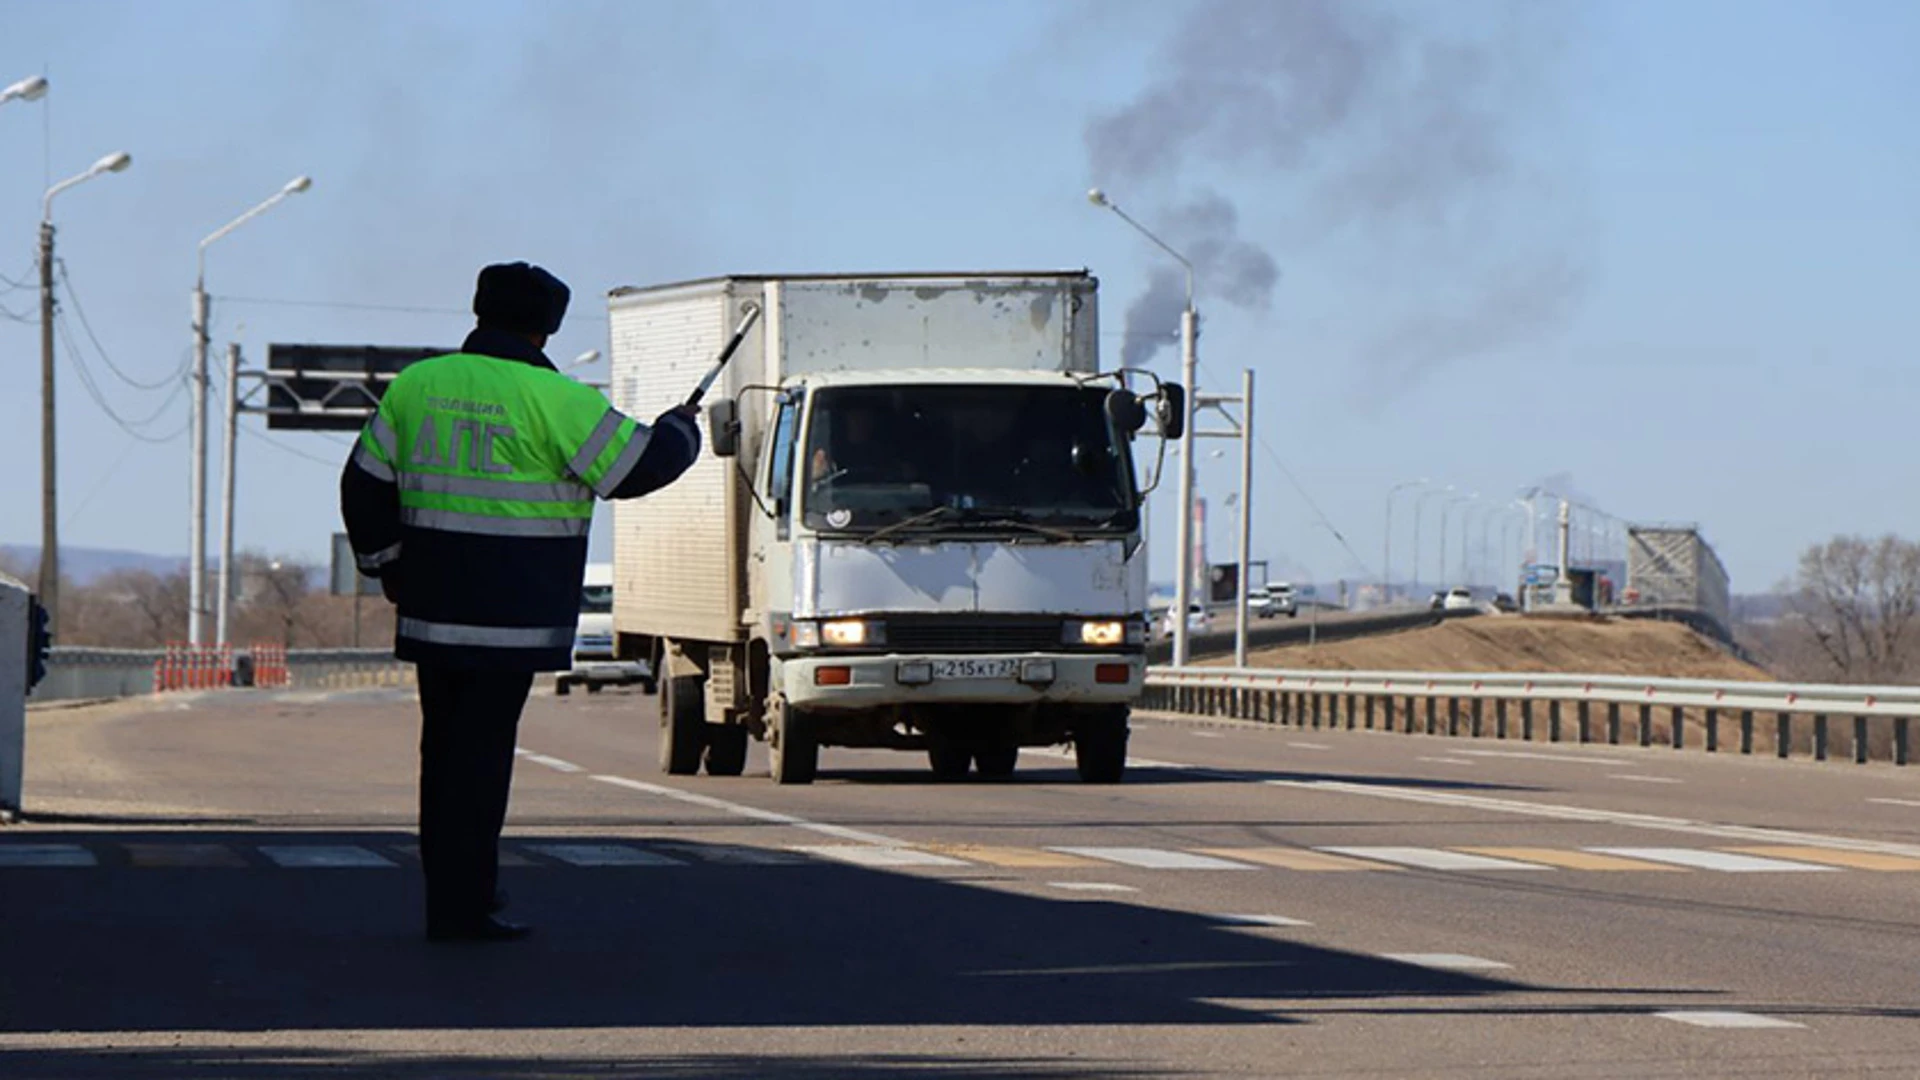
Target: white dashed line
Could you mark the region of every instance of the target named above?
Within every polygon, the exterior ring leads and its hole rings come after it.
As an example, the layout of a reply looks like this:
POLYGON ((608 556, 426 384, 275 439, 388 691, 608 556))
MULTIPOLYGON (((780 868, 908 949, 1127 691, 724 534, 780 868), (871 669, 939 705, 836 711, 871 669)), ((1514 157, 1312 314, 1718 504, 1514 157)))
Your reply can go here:
POLYGON ((0 844, 0 866, 13 867, 80 867, 98 865, 95 856, 88 850, 77 845, 61 844, 0 844))
POLYGON ((1189 734, 1194 737, 1199 738, 1215 739, 1223 737, 1219 734, 1214 732, 1200 731, 1190 731, 1189 734))
POLYGON ((1217 914, 1209 917, 1223 924, 1240 927, 1260 927, 1289 928, 1312 927, 1310 922, 1283 916, 1263 914, 1217 914))
POLYGON ((1364 847, 1323 847, 1315 849, 1323 852, 1438 871, 1553 870, 1549 866, 1429 848, 1368 846, 1364 847))
POLYGON ((578 773, 586 771, 583 767, 560 759, 537 753, 526 753, 527 760, 564 773, 578 773))
POLYGON ((1895 798, 1867 798, 1867 802, 1876 804, 1893 805, 1908 807, 1920 807, 1920 801, 1895 798))
POLYGON ((909 847, 898 846, 848 845, 796 847, 796 851, 857 866, 877 868, 912 867, 964 867, 973 865, 964 861, 909 847))
POLYGON ((1502 962, 1461 954, 1439 953, 1408 953, 1404 954, 1380 954, 1382 959, 1418 966, 1443 970, 1472 971, 1506 969, 1512 966, 1502 962))
POLYGON ((1049 887, 1070 891, 1091 892, 1125 893, 1138 892, 1138 888, 1121 884, 1100 882, 1048 882, 1049 887))
POLYGON ((1287 745, 1292 748, 1316 751, 1329 751, 1332 749, 1329 745, 1305 742, 1288 742, 1287 745))
POLYGON ((1054 847, 1049 850, 1116 863, 1131 867, 1156 870, 1252 870, 1252 866, 1223 859, 1183 852, 1144 848, 1118 847, 1054 847))
POLYGON ((269 859, 282 867, 302 869, 315 868, 346 868, 391 867, 396 864, 374 851, 355 846, 291 845, 287 846, 263 846, 258 850, 269 859))
POLYGON ((1804 1029, 1806 1025, 1763 1015, 1736 1011, 1686 1010, 1658 1012, 1651 1014, 1656 1017, 1704 1028, 1763 1029, 1804 1029))
POLYGON ((1838 868, 1748 855, 1693 849, 1632 847, 1596 847, 1583 849, 1591 852, 1672 864, 1707 870, 1734 873, 1779 872, 1837 872, 1838 868))
POLYGON ((1681 779, 1656 776, 1632 774, 1609 774, 1608 778, 1612 779, 1635 782, 1659 784, 1678 784, 1683 783, 1681 779))
POLYGON ((1628 760, 1595 756, 1559 754, 1523 751, 1476 750, 1463 749, 1455 752, 1463 756, 1528 760, 1583 764, 1628 764, 1628 760))
POLYGON ((527 849, 575 866, 591 867, 640 866, 658 867, 669 866, 685 866, 685 862, 657 853, 624 845, 602 844, 526 844, 527 849))
POLYGON ((593 780, 682 802, 758 821, 790 826, 857 843, 893 848, 908 847, 908 842, 880 834, 812 821, 794 816, 737 803, 715 797, 616 776, 594 775, 593 780))
POLYGON ((1420 757, 1415 760, 1420 762, 1451 765, 1470 766, 1476 764, 1469 760, 1446 757, 1420 757))

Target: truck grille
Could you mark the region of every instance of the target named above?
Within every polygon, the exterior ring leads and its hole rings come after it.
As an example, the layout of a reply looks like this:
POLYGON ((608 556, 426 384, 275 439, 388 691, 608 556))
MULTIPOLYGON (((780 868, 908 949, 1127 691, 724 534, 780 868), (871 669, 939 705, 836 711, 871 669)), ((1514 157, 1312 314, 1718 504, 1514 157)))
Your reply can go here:
POLYGON ((886 618, 886 640, 889 650, 936 653, 1056 652, 1061 650, 1064 619, 1052 616, 894 616, 886 618))

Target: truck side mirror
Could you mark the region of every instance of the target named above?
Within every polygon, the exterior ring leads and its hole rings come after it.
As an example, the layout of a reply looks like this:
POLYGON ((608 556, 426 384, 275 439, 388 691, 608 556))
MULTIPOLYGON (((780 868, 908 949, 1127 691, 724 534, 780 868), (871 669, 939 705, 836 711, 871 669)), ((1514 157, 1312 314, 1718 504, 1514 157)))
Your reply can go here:
POLYGON ((1146 409, 1137 395, 1125 388, 1116 388, 1107 394, 1104 401, 1106 415, 1116 431, 1129 436, 1137 433, 1144 427, 1147 417, 1146 409))
POLYGON ((1185 429, 1186 390, 1181 385, 1173 383, 1163 383, 1156 397, 1155 414, 1160 434, 1167 439, 1178 439, 1183 436, 1185 429))
POLYGON ((714 401, 708 408, 708 416, 711 444, 715 455, 722 458, 733 457, 738 453, 741 427, 738 415, 738 404, 734 399, 725 398, 714 401))

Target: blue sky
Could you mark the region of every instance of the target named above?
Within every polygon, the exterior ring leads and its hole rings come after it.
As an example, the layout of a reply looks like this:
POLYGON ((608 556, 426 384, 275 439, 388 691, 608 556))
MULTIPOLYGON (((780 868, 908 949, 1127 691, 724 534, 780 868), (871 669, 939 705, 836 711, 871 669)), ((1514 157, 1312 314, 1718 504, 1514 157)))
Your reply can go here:
MULTIPOLYGON (((542 262, 575 286, 574 316, 549 351, 560 359, 603 345, 605 289, 737 271, 1088 266, 1101 278, 1108 353, 1117 358, 1127 308, 1165 258, 1082 196, 1096 182, 1145 222, 1181 234, 1181 207, 1214 193, 1237 209, 1236 239, 1268 254, 1282 275, 1265 299, 1228 296, 1222 274, 1199 281, 1209 390, 1256 369, 1263 441, 1254 494, 1255 555, 1319 580, 1378 573, 1387 488, 1422 476, 1497 500, 1553 476, 1621 519, 1700 522, 1743 592, 1771 587, 1805 546, 1840 531, 1920 533, 1920 462, 1908 431, 1920 383, 1920 124, 1920 7, 1895 2, 1825 5, 1758 2, 1342 5, 1340 16, 1428 57, 1456 57, 1459 114, 1428 115, 1447 95, 1413 82, 1395 112, 1356 110, 1289 157, 1271 141, 1296 118, 1203 112, 1203 135, 1168 143, 1154 169, 1115 169, 1089 151, 1088 125, 1150 97, 1184 69, 1203 90, 1230 68, 1288 85, 1290 62, 1324 76, 1336 52, 1265 39, 1235 21, 1308 26, 1311 4, 1275 20, 1251 4, 1008 1, 478 4, 0 2, 0 83, 45 70, 50 97, 0 106, 0 276, 30 278, 41 191, 110 151, 130 150, 134 167, 65 192, 55 204, 60 253, 99 345, 135 381, 163 381, 185 358, 196 241, 301 172, 315 185, 212 249, 215 349, 237 340, 257 363, 271 341, 457 344, 476 267, 511 257, 542 262), (230 298, 394 305, 433 313, 252 303, 230 298), (1273 465, 1276 456, 1349 544, 1344 548, 1273 465), (1463 146, 1496 160, 1446 179, 1463 146), (1414 192, 1362 200, 1368 177, 1414 192), (1444 141, 1454 122, 1489 142, 1444 141)), ((107 418, 63 359, 60 404, 63 543, 184 553, 187 442, 140 443, 107 418)), ((241 442, 241 545, 320 559, 337 524, 334 485, 342 439, 281 433, 241 442)), ((0 544, 38 537, 37 328, 5 317, 33 312, 32 290, 0 291, 0 509, 0 544)), ((185 400, 120 383, 79 333, 108 403, 163 438, 184 426, 185 400)), ((1200 488, 1216 505, 1235 483, 1231 461, 1205 461, 1200 488)), ((1395 563, 1408 561, 1411 500, 1396 512, 1395 563)), ((1155 540, 1173 536, 1170 500, 1159 500, 1155 540)), ((1431 501, 1424 535, 1429 575, 1436 556, 1431 501)), ((1167 577, 1172 544, 1156 542, 1156 576, 1167 577)))

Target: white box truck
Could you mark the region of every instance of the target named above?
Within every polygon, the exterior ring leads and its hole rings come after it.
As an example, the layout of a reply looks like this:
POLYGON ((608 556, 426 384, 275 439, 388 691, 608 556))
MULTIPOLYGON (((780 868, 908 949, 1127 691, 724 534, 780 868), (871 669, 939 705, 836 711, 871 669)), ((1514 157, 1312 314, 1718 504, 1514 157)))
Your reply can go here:
POLYGON ((1156 463, 1184 420, 1184 389, 1142 372, 1099 372, 1095 278, 1083 272, 740 276, 615 291, 610 296, 612 392, 619 409, 648 418, 684 400, 752 304, 762 313, 710 396, 703 456, 677 483, 643 500, 615 504, 615 651, 651 663, 660 680, 661 763, 668 773, 740 774, 751 735, 767 742, 776 782, 810 783, 822 746, 924 750, 940 776, 1010 775, 1021 747, 1072 743, 1083 780, 1114 783, 1124 775, 1130 704, 1142 691, 1148 593, 1133 442, 1154 415, 1156 463))

